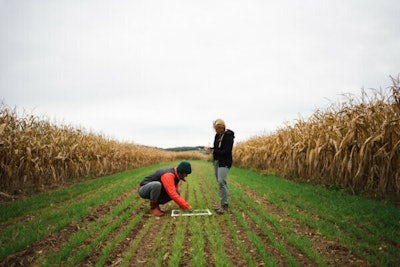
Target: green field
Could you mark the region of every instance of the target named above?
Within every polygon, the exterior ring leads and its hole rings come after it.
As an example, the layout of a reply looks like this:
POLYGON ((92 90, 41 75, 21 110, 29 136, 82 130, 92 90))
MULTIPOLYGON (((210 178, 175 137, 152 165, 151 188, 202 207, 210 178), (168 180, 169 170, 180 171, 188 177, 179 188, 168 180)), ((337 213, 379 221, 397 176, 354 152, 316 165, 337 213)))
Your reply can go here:
MULTIPOLYGON (((50 192, 11 202, 0 203, 1 216, 0 225, 0 266, 400 266, 400 207, 349 195, 345 192, 301 184, 271 176, 266 176, 244 169, 232 168, 227 178, 230 192, 230 210, 223 215, 176 217, 169 216, 172 209, 178 209, 173 201, 160 207, 167 211, 167 215, 159 218, 148 215, 148 202, 140 198, 137 193, 138 185, 144 176, 159 168, 175 166, 176 163, 156 165, 84 182, 58 191, 50 192)), ((204 161, 192 161, 193 172, 182 185, 182 196, 196 209, 212 209, 219 201, 216 182, 213 176, 211 163, 204 161)))

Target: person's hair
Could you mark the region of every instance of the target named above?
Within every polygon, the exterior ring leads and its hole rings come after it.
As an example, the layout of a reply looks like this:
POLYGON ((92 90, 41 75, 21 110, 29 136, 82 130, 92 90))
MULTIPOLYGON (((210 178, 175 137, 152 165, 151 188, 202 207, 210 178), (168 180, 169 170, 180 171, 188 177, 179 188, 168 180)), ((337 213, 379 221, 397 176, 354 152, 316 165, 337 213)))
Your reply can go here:
POLYGON ((213 123, 214 130, 215 129, 224 128, 224 130, 226 126, 224 121, 221 119, 216 119, 213 123))

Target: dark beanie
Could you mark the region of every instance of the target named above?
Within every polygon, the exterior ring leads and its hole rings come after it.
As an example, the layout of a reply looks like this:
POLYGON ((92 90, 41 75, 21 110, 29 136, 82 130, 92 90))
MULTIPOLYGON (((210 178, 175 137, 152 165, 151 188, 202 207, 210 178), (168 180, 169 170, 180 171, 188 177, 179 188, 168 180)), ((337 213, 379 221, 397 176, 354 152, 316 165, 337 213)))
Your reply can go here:
POLYGON ((177 168, 178 172, 181 173, 190 174, 192 170, 191 169, 191 165, 190 163, 186 161, 181 161, 183 162, 180 162, 177 168))

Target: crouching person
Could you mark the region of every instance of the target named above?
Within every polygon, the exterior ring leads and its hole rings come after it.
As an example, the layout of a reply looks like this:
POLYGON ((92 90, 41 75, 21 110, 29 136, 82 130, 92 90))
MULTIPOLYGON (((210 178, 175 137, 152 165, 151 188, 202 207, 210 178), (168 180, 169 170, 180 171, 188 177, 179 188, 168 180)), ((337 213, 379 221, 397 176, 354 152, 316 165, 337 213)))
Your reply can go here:
POLYGON ((138 191, 140 197, 150 200, 150 213, 156 216, 163 216, 165 212, 160 209, 159 204, 164 204, 172 200, 179 205, 180 208, 185 209, 191 209, 191 206, 180 196, 179 185, 180 180, 185 181, 185 179, 191 172, 191 167, 190 163, 186 161, 181 161, 177 167, 168 168, 164 169, 160 169, 156 171, 152 174, 144 178, 140 184, 140 187, 138 191))

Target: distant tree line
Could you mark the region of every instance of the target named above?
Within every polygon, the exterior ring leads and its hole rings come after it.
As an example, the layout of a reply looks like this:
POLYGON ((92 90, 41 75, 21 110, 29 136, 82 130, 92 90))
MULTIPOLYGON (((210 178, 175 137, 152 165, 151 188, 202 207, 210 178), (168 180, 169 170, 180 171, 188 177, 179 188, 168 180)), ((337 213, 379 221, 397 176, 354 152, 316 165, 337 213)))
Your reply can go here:
POLYGON ((203 150, 204 146, 198 146, 190 147, 184 146, 186 147, 177 147, 164 149, 164 150, 169 151, 179 152, 192 151, 196 151, 203 150))

